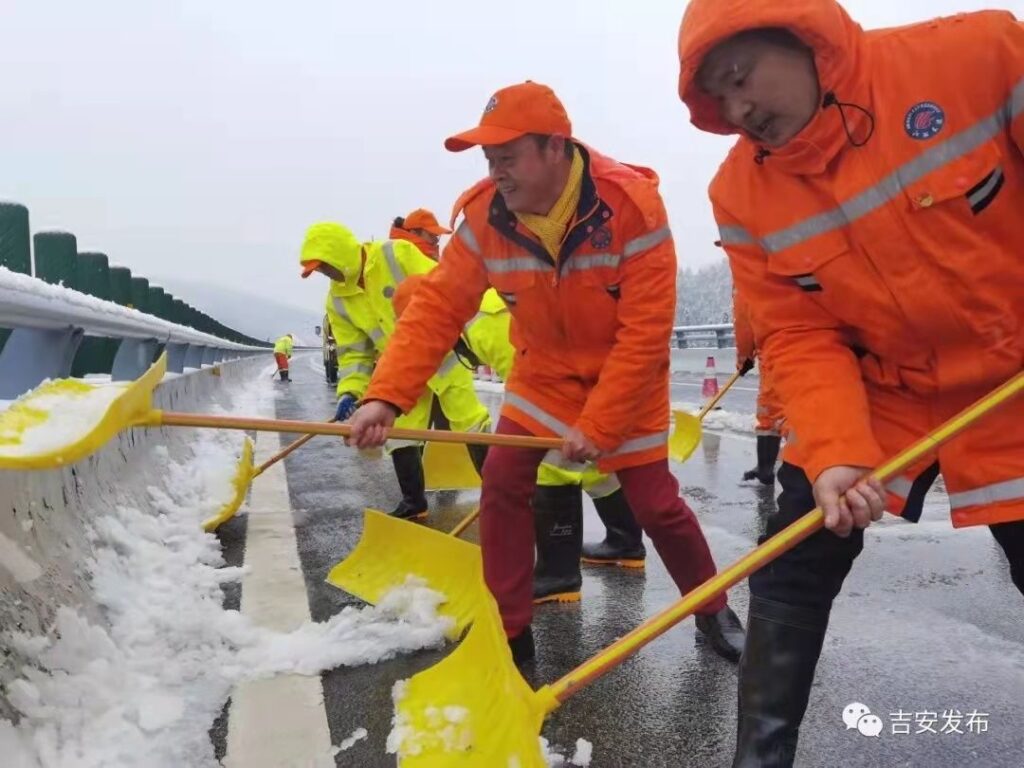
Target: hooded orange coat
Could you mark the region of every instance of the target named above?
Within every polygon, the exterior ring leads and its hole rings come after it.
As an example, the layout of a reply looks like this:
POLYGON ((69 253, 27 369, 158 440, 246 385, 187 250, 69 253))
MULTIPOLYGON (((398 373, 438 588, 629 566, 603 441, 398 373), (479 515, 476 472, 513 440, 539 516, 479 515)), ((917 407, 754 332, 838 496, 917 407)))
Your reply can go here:
POLYGON ((410 242, 418 248, 423 254, 436 261, 439 259, 439 246, 426 240, 412 232, 397 226, 392 225, 390 229, 388 237, 392 240, 404 240, 410 242))
MULTIPOLYGON (((834 0, 794 0, 786 3, 692 0, 680 30, 680 93, 690 108, 693 122, 704 130, 730 134, 713 101, 698 89, 693 78, 705 53, 723 38, 752 27, 786 27, 813 48, 823 94, 863 107, 874 116, 874 129, 860 110, 824 106, 797 137, 756 164, 757 145, 741 136, 711 184, 710 196, 737 287, 749 302, 759 350, 768 357, 792 433, 785 458, 804 468, 811 479, 833 464, 874 466, 1024 368, 1024 28, 1006 11, 968 14, 897 29, 863 32, 834 0), (866 144, 853 147, 846 132, 866 144)), ((1016 401, 939 450, 938 457, 950 496, 954 526, 1024 519, 1024 402, 1016 401)), ((896 505, 906 496, 919 467, 888 485, 896 505)))
POLYGON ((410 407, 466 323, 476 314, 484 291, 492 285, 506 301, 512 315, 511 340, 517 352, 501 413, 537 434, 556 437, 575 424, 607 454, 598 464, 605 472, 666 458, 669 414, 669 343, 674 317, 676 260, 672 238, 654 172, 622 164, 582 147, 586 164, 577 215, 564 240, 557 266, 534 235, 519 224, 488 179, 466 192, 456 205, 453 220, 461 211, 465 218, 446 247, 438 268, 429 274, 407 308, 378 366, 366 397, 390 402, 404 410, 410 407))

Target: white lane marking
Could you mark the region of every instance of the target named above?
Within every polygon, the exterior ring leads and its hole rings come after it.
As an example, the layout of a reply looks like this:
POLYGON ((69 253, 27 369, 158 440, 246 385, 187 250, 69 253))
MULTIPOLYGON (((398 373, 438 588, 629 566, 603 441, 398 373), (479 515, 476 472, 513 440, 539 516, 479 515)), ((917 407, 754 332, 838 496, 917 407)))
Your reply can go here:
MULTIPOLYGON (((313 765, 331 750, 331 739, 326 715, 321 678, 317 676, 283 675, 270 679, 240 684, 233 691, 224 766, 230 768, 272 768, 313 765)), ((281 632, 291 631, 310 620, 307 594, 297 547, 284 463, 280 462, 263 473, 253 485, 248 510, 245 558, 246 573, 242 583, 241 611, 256 623, 281 632)), ((281 449, 277 436, 263 431, 257 438, 257 465, 281 449)))

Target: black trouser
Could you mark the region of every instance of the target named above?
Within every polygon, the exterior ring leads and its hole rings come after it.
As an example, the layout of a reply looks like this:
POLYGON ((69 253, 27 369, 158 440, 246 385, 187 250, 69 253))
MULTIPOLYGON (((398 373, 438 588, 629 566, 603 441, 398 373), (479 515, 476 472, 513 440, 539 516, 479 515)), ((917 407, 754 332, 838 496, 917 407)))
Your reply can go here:
MULTIPOLYGON (((819 531, 751 576, 749 581, 751 593, 759 597, 791 605, 829 610, 854 560, 863 548, 863 531, 855 528, 846 539, 825 530, 819 531)), ((778 511, 769 517, 765 539, 777 533, 815 507, 811 484, 802 469, 784 462, 777 475, 782 489, 778 499, 778 511)), ((1024 520, 989 526, 1009 561, 1012 580, 1024 595, 1024 520)), ((923 496, 931 483, 915 483, 915 495, 923 496)), ((937 473, 931 467, 923 475, 930 474, 932 481, 937 473)), ((907 500, 911 506, 919 505, 920 499, 907 500)))

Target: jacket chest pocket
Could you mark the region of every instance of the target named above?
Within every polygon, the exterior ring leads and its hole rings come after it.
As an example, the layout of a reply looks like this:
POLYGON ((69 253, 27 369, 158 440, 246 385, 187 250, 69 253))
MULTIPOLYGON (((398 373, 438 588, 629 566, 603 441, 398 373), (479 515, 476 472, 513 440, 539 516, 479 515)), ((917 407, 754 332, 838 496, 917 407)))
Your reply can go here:
MULTIPOLYGON (((1000 148, 995 141, 987 141, 980 146, 959 156, 937 168, 915 177, 913 163, 901 175, 901 184, 913 212, 942 211, 957 213, 969 217, 979 216, 999 197, 1005 179, 1000 148)), ((929 156, 923 154, 921 162, 929 156)))
POLYGON ((850 245, 844 233, 840 229, 825 233, 788 248, 781 252, 770 254, 767 261, 767 268, 770 273, 789 282, 796 290, 813 295, 824 301, 832 298, 832 293, 837 293, 841 282, 847 282, 840 277, 842 266, 834 264, 850 252, 850 245))
POLYGON ((488 278, 491 285, 513 313, 524 299, 528 299, 538 280, 543 276, 539 273, 530 271, 522 271, 506 272, 494 271, 488 273, 488 278))

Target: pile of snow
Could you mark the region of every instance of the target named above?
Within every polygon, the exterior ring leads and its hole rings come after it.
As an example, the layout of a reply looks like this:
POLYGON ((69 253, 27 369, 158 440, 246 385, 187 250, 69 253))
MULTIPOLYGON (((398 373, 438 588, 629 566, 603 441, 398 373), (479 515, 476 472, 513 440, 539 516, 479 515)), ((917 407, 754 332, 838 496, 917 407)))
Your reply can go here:
POLYGON ((146 448, 148 461, 162 467, 159 483, 133 489, 131 476, 124 478, 125 490, 110 507, 89 509, 88 534, 92 555, 84 565, 106 621, 101 625, 68 606, 59 609, 49 634, 39 637, 6 631, 2 642, 28 661, 20 678, 8 685, 7 698, 21 716, 16 725, 0 719, 0 751, 4 768, 40 768, 54 766, 85 768, 216 766, 208 731, 236 683, 286 673, 313 675, 335 666, 374 663, 404 652, 443 645, 452 620, 436 615, 442 596, 411 580, 373 607, 347 609, 324 624, 308 623, 287 634, 256 626, 237 611, 223 610, 221 584, 241 578, 242 569, 225 568, 217 539, 201 530, 201 523, 228 499, 242 439, 237 435, 205 431, 172 434, 180 449, 171 453, 163 445, 146 448))
POLYGON ((127 384, 117 383, 86 382, 78 380, 63 380, 46 383, 15 401, 0 414, 0 456, 22 457, 47 453, 80 440, 97 427, 111 405, 127 389, 127 384))
POLYGON ((569 758, 552 749, 546 738, 540 737, 542 752, 550 768, 563 768, 567 766, 577 766, 581 768, 589 768, 592 759, 593 745, 586 740, 581 738, 577 739, 573 756, 569 758))
MULTIPOLYGON (((756 419, 752 414, 735 412, 716 408, 709 412, 703 419, 703 427, 710 430, 727 431, 742 433, 754 433, 756 424, 756 419)), ((672 411, 684 411, 696 415, 701 409, 701 404, 688 402, 672 403, 672 411)))

